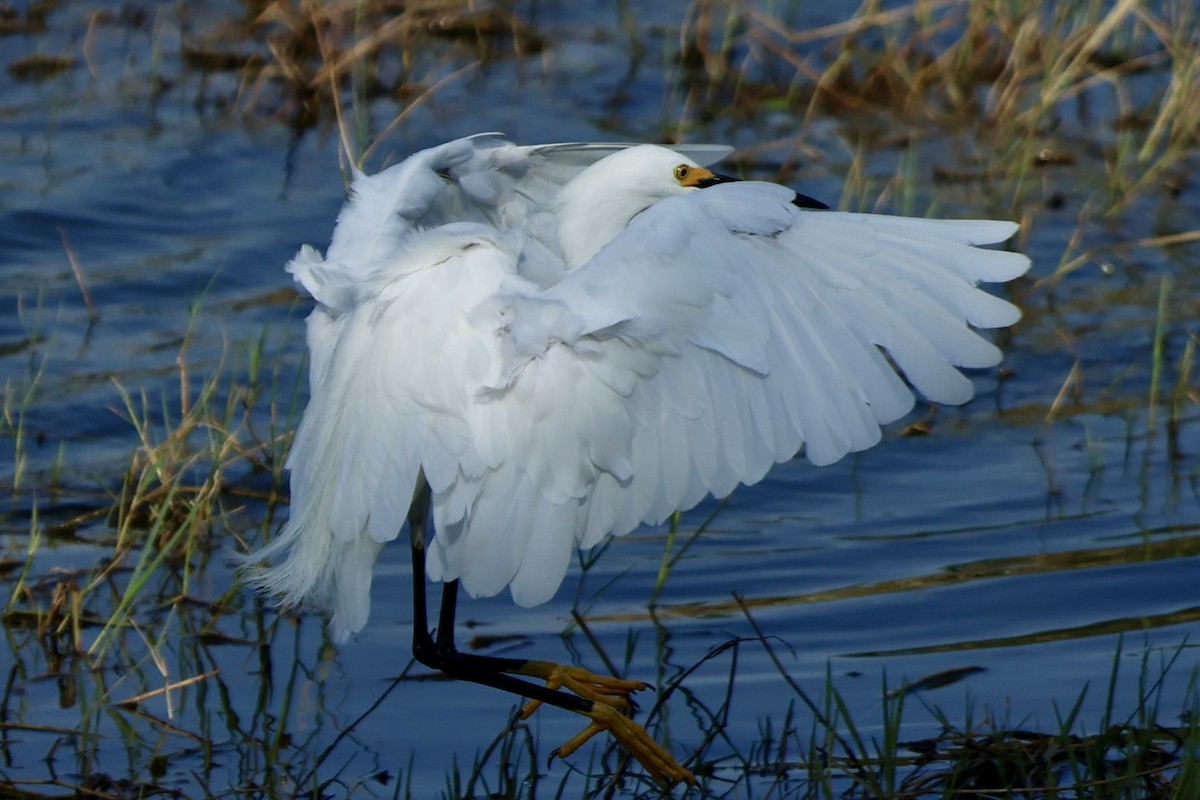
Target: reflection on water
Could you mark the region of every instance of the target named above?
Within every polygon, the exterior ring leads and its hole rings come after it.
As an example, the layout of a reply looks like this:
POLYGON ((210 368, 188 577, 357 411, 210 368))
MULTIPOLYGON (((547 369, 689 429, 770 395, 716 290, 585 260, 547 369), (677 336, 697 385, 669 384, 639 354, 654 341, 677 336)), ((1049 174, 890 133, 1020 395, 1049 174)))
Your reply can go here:
MULTIPOLYGON (((572 774, 544 756, 579 730, 580 720, 550 710, 505 735, 514 700, 486 689, 449 683, 409 667, 409 554, 388 549, 377 573, 375 617, 356 642, 334 649, 316 617, 279 616, 233 586, 230 554, 271 531, 280 513, 274 491, 289 430, 303 397, 303 301, 280 269, 302 241, 323 246, 342 198, 337 131, 325 121, 301 132, 246 110, 237 80, 179 42, 241 9, 214 2, 189 21, 166 9, 115 22, 68 1, 43 26, 4 37, 6 52, 68 54, 75 60, 36 76, 21 68, 1 74, 0 351, 10 498, 0 522, 6 641, 0 648, 0 773, 34 792, 81 786, 102 794, 129 794, 138 783, 200 796, 264 786, 279 793, 321 785, 331 794, 429 796, 484 759, 473 792, 554 793, 572 774), (182 463, 187 492, 207 485, 218 499, 212 519, 189 519, 186 499, 153 487, 153 458, 130 470, 132 451, 168 443, 180 453, 203 450, 232 431, 217 479, 202 458, 182 463), (220 413, 168 440, 192 410, 206 403, 220 413), (136 516, 110 514, 140 490, 149 498, 136 516), (186 547, 167 540, 188 525, 204 533, 186 547)), ((791 461, 762 483, 682 516, 676 531, 641 529, 580 566, 551 604, 519 611, 504 597, 464 602, 462 636, 491 653, 601 663, 671 690, 642 702, 656 736, 681 753, 703 750, 738 797, 764 794, 766 754, 819 737, 796 685, 822 706, 828 679, 863 736, 879 734, 886 691, 949 671, 960 680, 923 688, 904 713, 908 738, 937 733, 936 707, 957 724, 983 708, 1028 727, 1056 731, 1056 714, 1086 692, 1080 719, 1097 726, 1116 662, 1115 716, 1138 706, 1138 678, 1175 660, 1159 692, 1166 721, 1185 706, 1197 626, 1196 412, 1188 368, 1200 286, 1188 245, 1140 249, 1016 291, 1027 318, 1005 339, 1006 371, 975 375, 979 398, 968 408, 930 411, 931 436, 889 436, 879 447, 824 469, 791 461), (655 590, 666 546, 679 556, 661 590, 655 590)), ((693 102, 667 53, 688 3, 661 3, 643 19, 598 21, 569 6, 533 15, 549 48, 525 59, 506 56, 445 85, 386 140, 395 153, 478 130, 500 129, 524 140, 659 138, 693 102)), ((765 107, 692 121, 687 137, 748 143, 804 135, 808 166, 791 178, 811 193, 840 197, 843 176, 864 170, 883 199, 905 160, 970 169, 970 149, 990 146, 970 133, 922 137, 906 149, 859 150, 855 123, 765 107)), ((1026 247, 1042 280, 1057 266, 1102 164, 1084 147, 1076 161, 1038 174, 1046 189, 1026 196, 1026 247)), ((1135 198, 1108 230, 1086 224, 1087 247, 1157 235, 1197 216, 1198 189, 1185 181, 1172 195, 1135 198)), ((917 179, 918 210, 1003 214, 975 186, 917 179)), ((474 54, 454 40, 426 54, 423 69, 459 68, 474 54)), ((571 760, 578 770, 616 769, 619 754, 599 748, 571 760)), ((376 131, 396 112, 394 99, 372 105, 376 131)), ((775 150, 758 162, 770 177, 775 150)))

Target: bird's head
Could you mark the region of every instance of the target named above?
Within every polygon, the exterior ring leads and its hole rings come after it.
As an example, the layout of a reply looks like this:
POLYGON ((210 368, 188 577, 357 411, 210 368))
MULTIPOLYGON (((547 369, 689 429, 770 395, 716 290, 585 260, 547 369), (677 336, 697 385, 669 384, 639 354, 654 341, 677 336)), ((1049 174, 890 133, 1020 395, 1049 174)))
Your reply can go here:
POLYGON ((635 216, 661 200, 685 194, 720 183, 735 180, 717 173, 670 149, 653 145, 637 145, 616 152, 590 165, 563 187, 558 198, 558 239, 569 268, 577 267, 590 258, 624 229, 635 216))

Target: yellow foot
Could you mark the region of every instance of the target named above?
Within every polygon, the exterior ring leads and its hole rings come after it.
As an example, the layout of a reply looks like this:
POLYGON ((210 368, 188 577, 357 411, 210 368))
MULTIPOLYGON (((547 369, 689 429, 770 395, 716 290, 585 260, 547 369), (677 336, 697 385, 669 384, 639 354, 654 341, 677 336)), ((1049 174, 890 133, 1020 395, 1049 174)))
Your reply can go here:
MULTIPOLYGON (((554 751, 552 756, 567 757, 598 733, 606 731, 658 781, 670 784, 682 781, 695 786, 695 776, 676 761, 672 755, 651 738, 645 729, 622 712, 631 706, 630 693, 650 687, 647 683, 595 674, 580 668, 532 660, 519 673, 545 680, 548 688, 555 690, 565 689, 593 703, 591 711, 581 712, 592 721, 585 729, 554 751)), ((519 717, 525 720, 542 705, 541 701, 531 700, 521 710, 519 717)))

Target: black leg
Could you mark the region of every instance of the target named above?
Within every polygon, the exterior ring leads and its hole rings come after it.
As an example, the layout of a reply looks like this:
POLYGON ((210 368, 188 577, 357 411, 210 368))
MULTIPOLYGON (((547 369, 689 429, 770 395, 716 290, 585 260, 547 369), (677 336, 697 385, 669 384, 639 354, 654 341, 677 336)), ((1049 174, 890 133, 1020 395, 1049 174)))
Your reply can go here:
POLYGON ((428 628, 425 567, 425 535, 430 502, 429 487, 422 481, 422 488, 416 493, 408 515, 412 545, 414 615, 413 628, 413 655, 420 663, 444 673, 451 678, 483 684, 570 711, 586 714, 592 710, 594 702, 568 693, 554 690, 513 677, 517 674, 525 674, 532 666, 543 662, 459 653, 454 644, 454 624, 457 601, 458 581, 447 582, 443 587, 436 640, 428 628))
POLYGON ((457 601, 458 581, 444 583, 439 611, 436 639, 428 627, 425 562, 426 555, 425 536, 431 501, 430 490, 422 475, 408 515, 412 548, 414 614, 412 648, 417 661, 454 679, 471 681, 530 699, 518 716, 527 719, 543 703, 589 717, 590 723, 582 732, 554 751, 553 756, 567 757, 599 732, 607 731, 657 779, 669 784, 679 781, 694 783, 694 776, 626 715, 631 706, 629 694, 649 687, 646 683, 594 674, 580 668, 543 661, 505 658, 460 653, 454 645, 454 627, 457 601), (545 685, 531 683, 516 676, 544 681, 545 685))
POLYGON ((439 648, 454 650, 454 630, 458 591, 458 580, 444 583, 437 632, 437 644, 439 648))

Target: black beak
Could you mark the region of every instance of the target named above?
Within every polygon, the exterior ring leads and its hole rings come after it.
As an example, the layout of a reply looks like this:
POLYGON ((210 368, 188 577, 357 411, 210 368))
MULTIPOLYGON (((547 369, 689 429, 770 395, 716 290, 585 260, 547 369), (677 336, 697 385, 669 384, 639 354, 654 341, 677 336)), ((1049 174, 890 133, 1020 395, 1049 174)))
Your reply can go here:
POLYGON ((707 188, 719 184, 739 181, 741 179, 721 174, 713 173, 711 177, 705 177, 696 182, 696 186, 700 188, 707 188))
MULTIPOLYGON (((822 202, 806 195, 796 193, 794 198, 791 203, 799 208, 825 210, 829 210, 829 206, 822 202)), ((719 184, 739 181, 741 179, 721 174, 713 173, 711 177, 706 177, 697 181, 695 185, 701 188, 707 188, 719 184)))
POLYGON ((809 209, 828 210, 829 206, 820 201, 800 193, 796 193, 794 198, 791 203, 797 207, 809 209))

